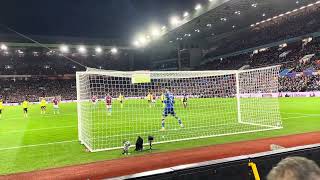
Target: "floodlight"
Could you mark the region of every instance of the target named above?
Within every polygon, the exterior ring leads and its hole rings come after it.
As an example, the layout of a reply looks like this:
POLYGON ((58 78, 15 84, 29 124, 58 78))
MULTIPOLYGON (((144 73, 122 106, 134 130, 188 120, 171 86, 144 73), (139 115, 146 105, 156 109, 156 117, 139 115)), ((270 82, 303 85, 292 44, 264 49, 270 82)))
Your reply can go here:
POLYGON ((201 4, 197 4, 195 7, 195 10, 199 10, 203 7, 202 6, 201 4))
POLYGON ((254 3, 250 5, 253 7, 257 7, 257 3, 254 3))
POLYGON ((189 16, 189 14, 186 10, 186 12, 184 12, 183 17, 185 17, 185 18, 189 16))
POLYGON ((172 16, 170 19, 170 21, 171 25, 175 25, 174 26, 179 24, 180 22, 179 17, 175 16, 172 16))
POLYGON ((4 44, 1 44, 1 45, 0 49, 5 51, 9 48, 4 44))
POLYGON ((78 50, 80 54, 81 53, 83 54, 87 52, 86 48, 84 47, 86 46, 81 46, 83 45, 79 46, 78 50))
POLYGON ((160 29, 156 26, 152 26, 150 32, 151 30, 151 33, 152 37, 156 38, 160 36, 161 34, 160 29))
POLYGON ((95 52, 99 54, 102 53, 102 48, 100 47, 96 47, 95 50, 95 52))
POLYGON ((147 44, 147 40, 145 36, 140 36, 138 39, 138 40, 141 45, 143 45, 147 44))
POLYGON ((118 53, 118 49, 116 48, 112 48, 111 51, 112 54, 114 54, 118 53))
POLYGON ((135 47, 140 47, 141 45, 139 41, 134 41, 133 44, 135 47))
POLYGON ((69 47, 65 45, 61 45, 60 47, 60 51, 63 53, 68 53, 69 51, 69 47))

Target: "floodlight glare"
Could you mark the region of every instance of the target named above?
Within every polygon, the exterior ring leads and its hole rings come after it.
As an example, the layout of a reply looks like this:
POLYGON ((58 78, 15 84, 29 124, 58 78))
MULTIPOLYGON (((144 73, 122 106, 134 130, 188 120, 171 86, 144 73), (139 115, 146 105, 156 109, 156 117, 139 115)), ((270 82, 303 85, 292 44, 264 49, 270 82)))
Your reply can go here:
POLYGON ((138 39, 141 44, 141 45, 145 45, 147 43, 147 39, 143 36, 140 36, 139 39, 138 39))
POLYGON ((5 51, 6 50, 9 48, 4 44, 1 44, 1 45, 0 49, 5 51))
POLYGON ((139 41, 134 41, 133 44, 135 47, 140 47, 141 45, 139 41))
POLYGON ((203 7, 202 6, 201 4, 197 4, 195 7, 195 10, 199 10, 203 7))
POLYGON ((65 45, 61 45, 60 47, 60 51, 63 53, 68 53, 69 51, 69 47, 65 45))
POLYGON ((161 30, 159 26, 155 25, 154 25, 150 27, 150 35, 154 38, 158 38, 161 34, 161 30))
POLYGON ((83 54, 86 53, 87 50, 86 49, 84 46, 79 46, 78 50, 80 54, 81 53, 83 54))
POLYGON ((99 54, 102 53, 102 48, 100 47, 96 47, 95 50, 95 52, 99 54))
POLYGON ((174 26, 179 24, 180 21, 179 18, 180 17, 174 16, 170 18, 170 21, 171 25, 175 25, 174 26))
POLYGON ((116 48, 112 48, 111 51, 112 54, 114 54, 118 53, 118 49, 116 48))
POLYGON ((184 12, 183 17, 185 17, 185 18, 189 16, 189 13, 188 12, 184 12))

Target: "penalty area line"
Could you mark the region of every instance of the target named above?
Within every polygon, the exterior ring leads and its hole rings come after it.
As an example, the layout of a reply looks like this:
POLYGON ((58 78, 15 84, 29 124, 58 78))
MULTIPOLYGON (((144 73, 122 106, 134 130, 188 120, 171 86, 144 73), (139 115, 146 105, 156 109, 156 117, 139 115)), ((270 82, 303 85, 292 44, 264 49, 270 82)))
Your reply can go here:
POLYGON ((79 140, 72 140, 68 141, 55 142, 51 143, 39 144, 30 145, 20 146, 10 147, 4 148, 0 148, 0 151, 10 150, 24 148, 36 147, 41 146, 53 145, 57 144, 61 144, 70 143, 76 142, 79 140))
POLYGON ((293 119, 306 118, 318 117, 319 116, 311 115, 306 115, 302 116, 297 116, 289 117, 281 118, 282 120, 293 119))

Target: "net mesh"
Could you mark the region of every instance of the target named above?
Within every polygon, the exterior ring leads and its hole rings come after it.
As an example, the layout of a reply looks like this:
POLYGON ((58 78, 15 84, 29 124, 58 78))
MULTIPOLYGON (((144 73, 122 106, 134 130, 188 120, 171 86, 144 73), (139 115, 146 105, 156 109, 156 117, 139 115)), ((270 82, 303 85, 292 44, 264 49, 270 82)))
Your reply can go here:
POLYGON ((79 140, 91 151, 98 151, 118 148, 122 146, 123 141, 135 142, 139 135, 146 140, 149 135, 154 137, 154 143, 162 143, 210 137, 236 134, 278 129, 282 127, 279 108, 278 97, 273 95, 278 93, 278 84, 279 66, 243 71, 216 71, 148 72, 138 72, 140 78, 145 79, 141 75, 146 74, 151 81, 145 83, 134 80, 139 83, 133 83, 133 78, 136 77, 137 72, 104 71, 91 69, 85 72, 77 72, 78 122, 79 140), (169 112, 166 103, 168 92, 174 96, 174 106, 169 112), (165 130, 162 129, 162 119, 165 123, 165 130), (107 102, 106 97, 112 98, 112 102, 107 102))

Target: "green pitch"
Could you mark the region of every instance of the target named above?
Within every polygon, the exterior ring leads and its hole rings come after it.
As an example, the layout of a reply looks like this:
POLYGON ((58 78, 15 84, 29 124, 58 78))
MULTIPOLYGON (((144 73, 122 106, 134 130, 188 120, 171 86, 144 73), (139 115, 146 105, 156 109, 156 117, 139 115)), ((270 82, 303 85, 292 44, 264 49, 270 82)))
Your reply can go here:
MULTIPOLYGON (((49 106, 46 115, 41 115, 39 105, 34 105, 29 108, 29 118, 23 118, 22 107, 6 107, 0 120, 0 174, 6 174, 71 165, 110 159, 122 158, 120 150, 106 151, 105 152, 91 153, 86 152, 83 146, 79 144, 77 132, 77 119, 76 104, 60 104, 61 115, 54 115, 52 112, 52 106, 49 106)), ((155 152, 165 151, 224 143, 285 135, 316 131, 320 130, 320 107, 319 109, 320 98, 281 98, 280 103, 281 115, 284 128, 280 130, 260 132, 249 134, 243 134, 202 139, 155 145, 155 152)), ((144 128, 155 128, 160 129, 160 119, 159 126, 154 124, 148 124, 147 120, 144 128)), ((183 108, 175 110, 182 119, 186 116, 183 108)), ((173 127, 178 126, 177 122, 168 118, 168 127, 173 127)), ((161 107, 155 107, 152 114, 162 112, 161 107)), ((135 131, 129 128, 119 127, 120 132, 122 130, 126 132, 135 131)), ((115 106, 112 118, 117 118, 117 109, 115 106)), ((132 153, 132 155, 137 155, 146 154, 150 152, 132 153)), ((190 108, 196 108, 195 103, 190 102, 190 108)), ((235 114, 230 115, 235 117, 235 114)), ((188 129, 182 130, 187 131, 188 129)))

